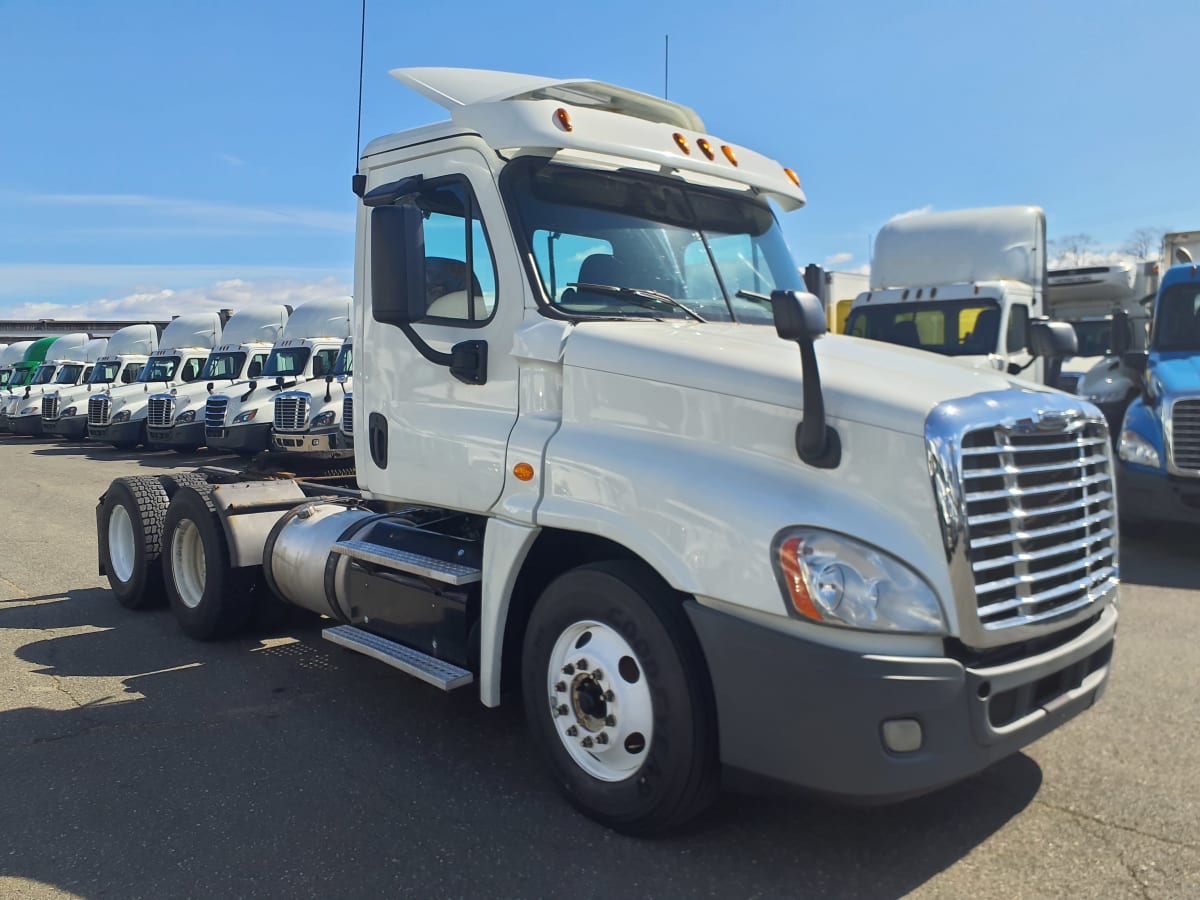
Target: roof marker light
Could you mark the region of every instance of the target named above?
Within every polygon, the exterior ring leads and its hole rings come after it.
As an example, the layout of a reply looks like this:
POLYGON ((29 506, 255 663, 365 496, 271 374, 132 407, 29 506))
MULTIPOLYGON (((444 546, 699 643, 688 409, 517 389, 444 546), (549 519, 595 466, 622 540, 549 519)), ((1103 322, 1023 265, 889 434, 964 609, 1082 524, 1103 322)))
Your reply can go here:
POLYGON ((555 113, 555 117, 560 127, 565 131, 569 132, 573 131, 573 126, 569 114, 565 108, 559 107, 555 113))
POLYGON ((785 167, 783 171, 796 187, 800 187, 801 185, 799 177, 795 171, 790 168, 785 167))
POLYGON ((704 138, 699 138, 697 141, 697 145, 707 159, 712 160, 714 159, 715 155, 710 143, 704 138))
POLYGON ((722 145, 721 148, 723 154, 732 165, 736 167, 738 166, 738 160, 733 148, 728 145, 722 145))
POLYGON ((691 151, 689 144, 686 138, 683 134, 677 132, 672 135, 677 145, 686 155, 690 155, 691 151))

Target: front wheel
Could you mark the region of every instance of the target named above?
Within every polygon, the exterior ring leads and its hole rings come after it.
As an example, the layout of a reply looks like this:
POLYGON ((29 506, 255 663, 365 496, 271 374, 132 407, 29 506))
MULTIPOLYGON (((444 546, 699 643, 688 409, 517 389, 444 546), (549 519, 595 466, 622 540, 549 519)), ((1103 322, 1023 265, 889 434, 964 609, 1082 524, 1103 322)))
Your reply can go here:
POLYGON ((616 561, 586 565, 561 575, 544 592, 532 612, 524 643, 522 684, 528 723, 555 777, 570 802, 587 815, 616 830, 636 834, 660 832, 677 826, 701 812, 717 795, 719 768, 712 694, 703 655, 677 598, 654 574, 635 562, 616 561))

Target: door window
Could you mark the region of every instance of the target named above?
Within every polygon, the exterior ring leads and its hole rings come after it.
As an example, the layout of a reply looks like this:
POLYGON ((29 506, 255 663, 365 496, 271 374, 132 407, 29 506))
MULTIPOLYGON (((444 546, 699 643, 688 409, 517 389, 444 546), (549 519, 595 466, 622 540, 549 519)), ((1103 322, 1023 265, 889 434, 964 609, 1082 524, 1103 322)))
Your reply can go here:
POLYGON ((1020 303, 1011 305, 1010 309, 1006 341, 1007 352, 1017 352, 1023 350, 1027 347, 1027 342, 1029 315, 1028 307, 1020 303))
POLYGON ((424 214, 425 271, 427 312, 430 319, 455 321, 459 324, 481 324, 490 319, 494 311, 496 296, 496 281, 494 261, 474 196, 467 184, 457 178, 427 185, 414 199, 424 214))

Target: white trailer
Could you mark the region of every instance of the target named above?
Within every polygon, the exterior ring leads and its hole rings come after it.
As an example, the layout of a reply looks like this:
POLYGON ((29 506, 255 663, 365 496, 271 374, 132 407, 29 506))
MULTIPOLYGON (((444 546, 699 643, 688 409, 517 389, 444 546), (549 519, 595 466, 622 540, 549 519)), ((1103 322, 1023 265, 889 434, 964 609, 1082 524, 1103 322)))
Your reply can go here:
POLYGON ((226 470, 114 480, 97 509, 99 563, 119 601, 137 609, 165 598, 186 633, 204 640, 239 631, 268 602, 288 602, 329 617, 324 637, 445 690, 472 689, 489 708, 520 697, 545 769, 578 809, 613 828, 635 833, 661 831, 694 816, 716 796, 723 767, 839 795, 882 800, 924 792, 975 773, 1092 706, 1106 685, 1118 614, 1110 450, 1103 416, 1084 400, 901 348, 828 334, 819 299, 804 292, 773 211, 804 205, 798 177, 779 163, 708 133, 694 110, 611 85, 470 70, 400 69, 394 76, 449 109, 451 121, 378 138, 365 148, 352 184, 359 197, 355 270, 355 482, 261 479, 226 470))
POLYGON ((1171 232, 1164 235, 1163 248, 1161 258, 1161 264, 1166 267, 1182 263, 1200 262, 1200 231, 1187 231, 1183 232, 1171 232))

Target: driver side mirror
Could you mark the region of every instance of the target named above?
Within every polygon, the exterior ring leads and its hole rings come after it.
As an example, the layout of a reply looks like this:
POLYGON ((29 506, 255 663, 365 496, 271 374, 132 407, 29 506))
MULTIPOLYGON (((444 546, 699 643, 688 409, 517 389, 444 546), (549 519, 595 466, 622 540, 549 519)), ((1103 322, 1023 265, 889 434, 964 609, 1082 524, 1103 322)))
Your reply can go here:
POLYGON ((371 297, 372 315, 376 321, 399 326, 416 323, 426 318, 425 255, 422 212, 413 204, 377 206, 371 210, 371 297))
POLYGON ((1038 321, 1030 323, 1030 349, 1033 356, 1049 359, 1078 355, 1078 339, 1073 327, 1068 322, 1038 321))
POLYGON ((1113 354, 1122 358, 1131 347, 1131 329, 1128 312, 1118 311, 1112 315, 1111 330, 1111 346, 1113 354))
POLYGON ((1147 351, 1128 351, 1122 354, 1122 364, 1135 373, 1142 374, 1147 370, 1149 355, 1147 351))

